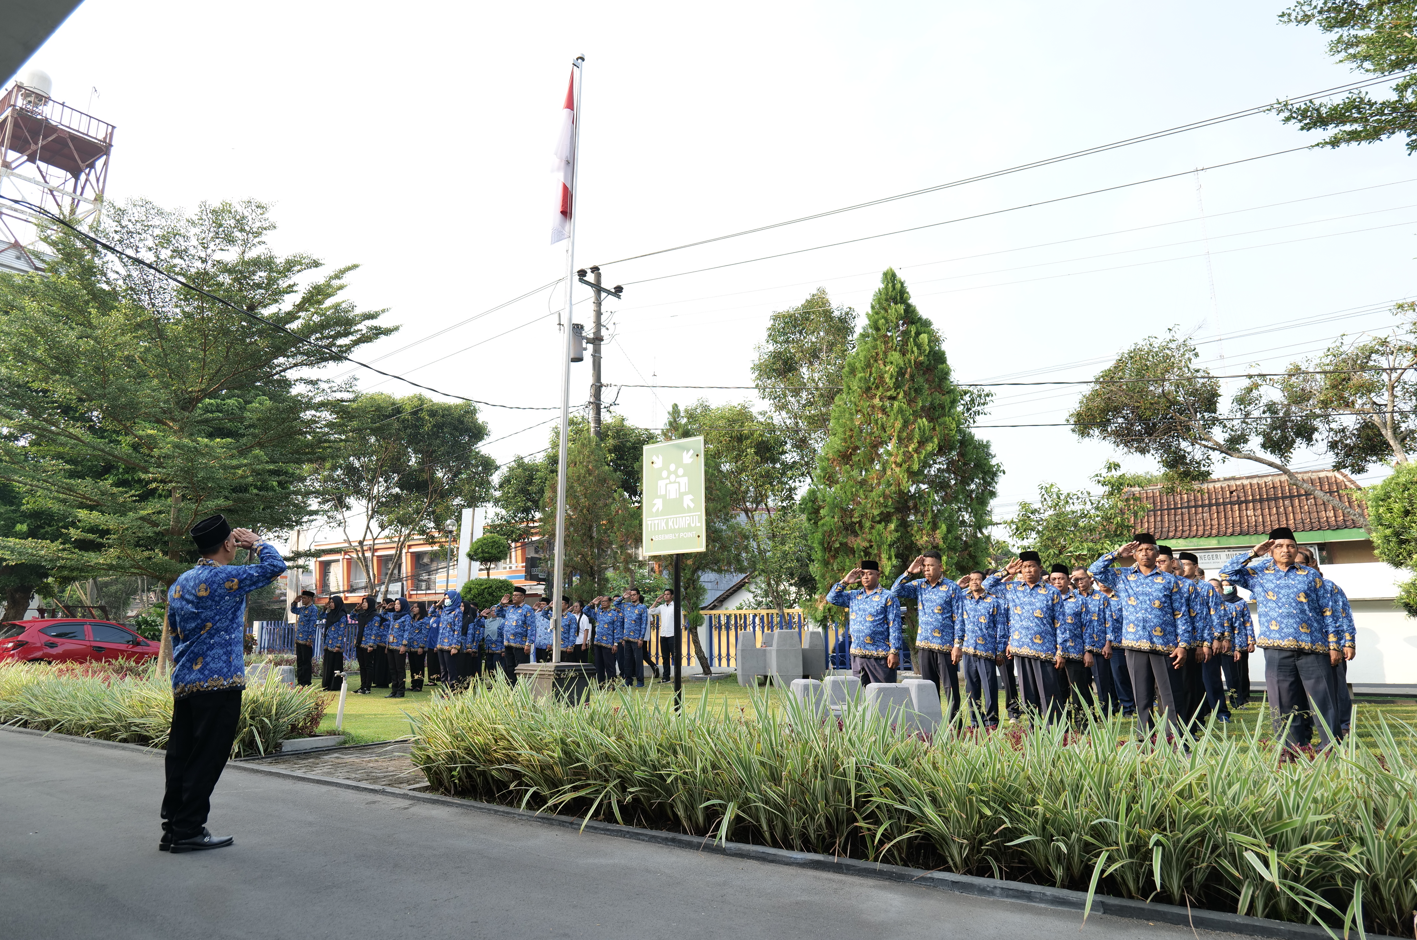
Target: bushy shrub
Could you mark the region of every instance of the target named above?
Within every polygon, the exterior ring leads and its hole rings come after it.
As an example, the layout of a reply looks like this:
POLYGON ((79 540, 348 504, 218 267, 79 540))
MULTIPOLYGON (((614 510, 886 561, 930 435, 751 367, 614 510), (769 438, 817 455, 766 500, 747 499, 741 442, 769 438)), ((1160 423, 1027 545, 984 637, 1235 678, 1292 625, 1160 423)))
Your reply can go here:
POLYGON ((413 758, 436 791, 543 810, 710 837, 988 877, 1013 879, 1294 921, 1340 924, 1360 911, 1368 930, 1410 935, 1417 898, 1417 758, 1411 729, 1380 724, 1372 751, 1352 738, 1325 759, 1287 764, 1259 731, 1202 737, 1189 750, 1119 743, 1114 728, 1099 725, 1081 737, 1056 728, 1027 734, 941 735, 932 741, 902 732, 865 708, 823 721, 787 699, 775 707, 764 695, 749 709, 701 706, 680 715, 630 694, 595 694, 577 708, 537 702, 526 691, 498 683, 469 695, 435 699, 414 721, 413 758))
POLYGON ((465 600, 475 605, 479 610, 488 608, 498 604, 504 595, 509 595, 515 586, 511 581, 504 579, 481 578, 468 580, 463 586, 460 592, 465 600))
MULTIPOLYGON (((173 703, 170 682, 152 663, 121 671, 103 664, 54 665, 10 663, 0 665, 0 723, 105 740, 146 744, 163 749, 170 728, 173 703)), ((323 717, 327 698, 312 688, 286 686, 272 675, 263 682, 247 687, 242 699, 242 713, 233 750, 235 758, 273 752, 284 739, 312 735, 323 717)))

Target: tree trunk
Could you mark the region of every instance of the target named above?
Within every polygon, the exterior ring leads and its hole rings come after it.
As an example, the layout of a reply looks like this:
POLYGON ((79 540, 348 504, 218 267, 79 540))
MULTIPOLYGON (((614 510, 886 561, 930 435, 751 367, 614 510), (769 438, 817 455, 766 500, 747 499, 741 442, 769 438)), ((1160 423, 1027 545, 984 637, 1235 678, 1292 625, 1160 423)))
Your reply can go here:
POLYGON ((34 592, 34 585, 8 588, 5 593, 5 605, 2 620, 7 621, 13 621, 23 619, 34 592))
POLYGON ((712 670, 705 652, 702 646, 698 630, 697 628, 691 626, 687 628, 695 657, 701 668, 703 675, 707 676, 712 675, 712 670))

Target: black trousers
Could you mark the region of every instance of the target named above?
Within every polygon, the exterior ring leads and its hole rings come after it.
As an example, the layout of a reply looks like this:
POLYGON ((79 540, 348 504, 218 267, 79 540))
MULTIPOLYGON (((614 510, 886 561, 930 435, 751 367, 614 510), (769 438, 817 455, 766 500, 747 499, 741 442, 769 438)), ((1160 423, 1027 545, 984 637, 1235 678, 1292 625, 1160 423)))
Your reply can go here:
POLYGON ((864 657, 852 655, 852 672, 861 682, 864 687, 872 683, 883 684, 896 684, 898 670, 887 666, 887 658, 864 657))
POLYGON ((205 826, 210 810, 210 797, 232 750, 241 711, 242 688, 196 693, 174 701, 171 726, 165 756, 166 786, 161 808, 162 827, 175 841, 199 835, 205 826))
POLYGON ((593 652, 595 672, 597 681, 603 685, 615 678, 618 658, 615 650, 611 647, 600 645, 593 645, 593 652))
POLYGON ((342 680, 336 673, 343 671, 344 659, 342 650, 326 649, 323 656, 322 671, 322 688, 327 691, 339 691, 342 680))
POLYGON ((461 677, 458 671, 457 653, 445 649, 441 649, 437 651, 442 681, 450 688, 454 688, 459 685, 461 677))
POLYGON ((391 681, 391 694, 401 696, 405 694, 406 654, 397 647, 386 646, 388 669, 391 681))
POLYGON ((391 679, 389 671, 388 646, 379 643, 374 649, 371 668, 373 685, 377 688, 389 687, 391 679))
POLYGON ((641 655, 641 644, 634 641, 622 641, 620 655, 620 674, 629 685, 642 684, 644 678, 643 659, 641 655))
POLYGON ((1045 717, 1050 724, 1062 718, 1064 704, 1062 685, 1058 670, 1051 659, 1044 659, 1026 656, 1014 656, 1020 672, 1020 686, 1024 703, 1029 710, 1045 717))
POLYGON ((483 670, 490 681, 501 669, 502 658, 503 654, 500 652, 491 652, 485 651, 482 653, 483 661, 483 670))
POLYGON ((1134 699, 1133 686, 1125 650, 1119 646, 1114 646, 1111 653, 1111 657, 1108 661, 1111 669, 1114 690, 1121 703, 1122 713, 1125 717, 1135 714, 1136 704, 1134 699))
POLYGON ((1264 652, 1266 688, 1273 716, 1273 727, 1277 736, 1292 717, 1288 730, 1288 742, 1292 747, 1310 744, 1313 726, 1317 726, 1321 748, 1327 748, 1334 737, 1342 736, 1335 683, 1336 671, 1330 662, 1328 653, 1266 648, 1264 652))
POLYGON ((423 687, 425 671, 425 661, 426 655, 424 651, 410 651, 406 654, 411 676, 411 691, 421 691, 423 687))
POLYGON ((964 674, 965 686, 970 703, 970 726, 975 727, 982 725, 988 729, 998 725, 998 681, 995 659, 965 652, 958 669, 964 674))
POLYGON ((674 636, 659 636, 659 655, 663 681, 671 681, 674 664, 678 656, 678 650, 679 640, 674 636))
POLYGON ((459 678, 459 685, 464 688, 470 685, 472 678, 480 673, 481 661, 477 650, 469 651, 465 649, 455 654, 455 664, 459 678))
POLYGON ((502 655, 502 661, 503 669, 509 683, 515 685, 517 680, 516 673, 516 666, 530 662, 530 655, 523 646, 505 646, 502 655))
MULTIPOLYGON (((1093 651, 1092 677, 1095 685, 1098 705, 1103 714, 1112 715, 1121 713, 1122 705, 1117 689, 1110 660, 1103 657, 1101 652, 1093 651)), ((1121 656, 1118 652, 1113 656, 1121 656)))
POLYGON ((1181 711, 1189 731, 1195 735, 1203 726, 1211 711, 1205 692, 1204 676, 1205 664, 1198 662, 1197 649, 1191 648, 1185 664, 1180 671, 1182 695, 1181 711))
POLYGON ((1006 658, 1004 662, 998 665, 999 679, 999 685, 1004 694, 1007 713, 1010 718, 1017 719, 1022 715, 1022 704, 1020 699, 1017 668, 1013 660, 1006 658))
POLYGON ((1179 737, 1182 730, 1179 708, 1183 694, 1181 684, 1180 671, 1173 668, 1168 654, 1128 649, 1124 651, 1132 683, 1132 688, 1140 732, 1145 735, 1150 733, 1152 726, 1152 710, 1154 698, 1160 697, 1166 722, 1172 734, 1179 737))
POLYGON ((360 692, 368 692, 372 689, 374 676, 374 650, 360 645, 357 649, 357 656, 360 678, 360 692))
POLYGON ((1223 682, 1224 664, 1233 661, 1233 653, 1212 653, 1210 658, 1202 667, 1202 673, 1207 709, 1219 716, 1230 717, 1230 712, 1226 701, 1223 682))
POLYGON ((312 681, 313 645, 296 642, 295 646, 296 666, 296 683, 300 686, 310 686, 312 681))
POLYGON ((1092 669, 1082 661, 1066 659, 1064 665, 1069 685, 1068 694, 1068 707, 1078 719, 1085 708, 1089 712, 1095 709, 1092 685, 1093 676, 1092 669))
POLYGON ((1242 650, 1238 662, 1230 656, 1222 665, 1226 683, 1230 696, 1231 707, 1240 707, 1249 704, 1250 692, 1249 667, 1248 661, 1250 654, 1242 650))
POLYGON ((1334 679, 1337 698, 1338 717, 1341 730, 1346 735, 1350 728, 1352 713, 1352 699, 1346 675, 1347 659, 1341 659, 1338 665, 1334 668, 1334 679))
POLYGON ((935 683, 940 690, 942 705, 948 703, 947 719, 952 722, 958 721, 960 713, 959 668, 952 660, 951 651, 917 647, 915 652, 918 663, 918 671, 921 678, 935 683))

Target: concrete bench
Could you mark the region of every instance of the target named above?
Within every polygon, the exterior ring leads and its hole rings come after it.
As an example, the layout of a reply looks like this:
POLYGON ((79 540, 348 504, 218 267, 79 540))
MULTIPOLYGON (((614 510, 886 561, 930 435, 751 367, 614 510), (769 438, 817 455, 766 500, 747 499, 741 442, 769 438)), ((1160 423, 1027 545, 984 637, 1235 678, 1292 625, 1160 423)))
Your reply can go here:
POLYGON ((791 680, 790 689, 795 699, 810 713, 817 716, 825 716, 827 709, 824 689, 822 682, 814 679, 799 678, 791 680))
POLYGON ((824 631, 808 630, 802 638, 794 628, 767 632, 764 636, 764 646, 758 647, 756 633, 748 630, 738 634, 736 652, 736 673, 741 686, 756 685, 758 677, 769 677, 776 685, 787 686, 796 678, 824 679, 827 671, 827 651, 824 631))
POLYGON ((756 686, 758 676, 768 676, 768 650, 757 647, 755 634, 751 631, 744 631, 737 636, 736 669, 738 683, 742 686, 756 686))

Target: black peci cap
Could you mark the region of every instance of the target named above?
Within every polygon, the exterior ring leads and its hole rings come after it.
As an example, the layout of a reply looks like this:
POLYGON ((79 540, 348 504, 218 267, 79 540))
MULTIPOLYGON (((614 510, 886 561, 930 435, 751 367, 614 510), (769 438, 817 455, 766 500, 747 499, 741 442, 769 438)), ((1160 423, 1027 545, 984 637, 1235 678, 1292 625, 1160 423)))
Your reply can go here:
POLYGON ((217 514, 199 521, 191 530, 189 534, 202 554, 208 554, 221 547, 232 532, 232 528, 222 514, 217 514))
POLYGON ((858 567, 863 571, 875 571, 879 572, 879 562, 872 560, 863 560, 858 567))
POLYGON ((1036 551, 1030 550, 1026 550, 1019 553, 1018 557, 1020 561, 1037 563, 1041 565, 1041 555, 1036 551))
POLYGON ((1157 554, 1160 556, 1172 556, 1173 554, 1172 550, 1169 546, 1163 545, 1157 545, 1157 554))
POLYGON ((1287 540, 1294 541, 1295 537, 1292 528, 1281 526, 1271 530, 1268 536, 1270 540, 1287 540))
POLYGON ((1050 574, 1060 573, 1066 575, 1070 574, 1070 569, 1066 564, 1056 563, 1050 568, 1050 574))
POLYGON ((1147 533, 1140 533, 1133 536, 1132 541, 1141 544, 1147 544, 1155 546, 1157 543, 1154 535, 1147 533))
POLYGON ((1190 552, 1182 551, 1175 557, 1181 561, 1187 561, 1198 565, 1198 557, 1194 554, 1190 552))

